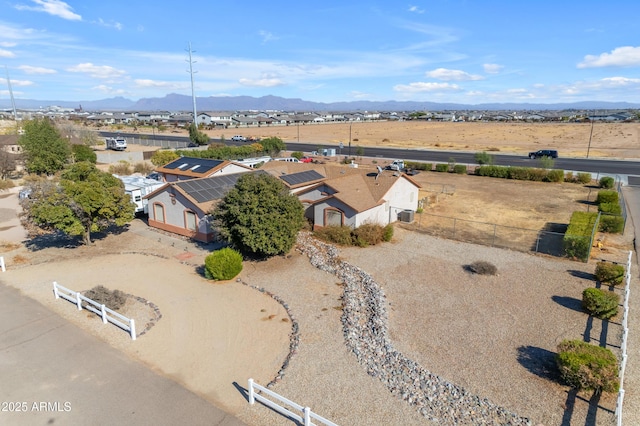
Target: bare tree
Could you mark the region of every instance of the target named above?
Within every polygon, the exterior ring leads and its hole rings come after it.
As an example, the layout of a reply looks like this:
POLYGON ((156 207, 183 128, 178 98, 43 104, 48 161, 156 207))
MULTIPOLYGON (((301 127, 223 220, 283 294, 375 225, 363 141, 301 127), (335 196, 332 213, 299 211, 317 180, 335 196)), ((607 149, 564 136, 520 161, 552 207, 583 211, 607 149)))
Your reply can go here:
POLYGON ((7 179, 16 168, 19 157, 19 155, 10 153, 0 148, 0 179, 7 179))

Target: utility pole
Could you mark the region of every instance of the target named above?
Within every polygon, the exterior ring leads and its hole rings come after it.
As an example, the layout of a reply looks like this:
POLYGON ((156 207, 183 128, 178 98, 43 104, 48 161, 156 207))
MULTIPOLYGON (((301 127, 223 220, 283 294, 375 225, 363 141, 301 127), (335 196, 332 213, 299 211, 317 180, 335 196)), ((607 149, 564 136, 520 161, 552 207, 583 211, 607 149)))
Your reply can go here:
POLYGON ((193 122, 197 130, 197 120, 196 99, 194 85, 194 79, 193 74, 198 71, 193 71, 193 65, 194 61, 192 59, 192 54, 193 52, 191 48, 191 44, 189 41, 189 46, 188 50, 189 56, 188 63, 189 61, 189 68, 188 72, 190 73, 191 85, 192 96, 193 108, 193 122))
POLYGON ((586 157, 588 160, 591 144, 593 131, 595 115, 594 113, 590 118, 591 126, 589 139, 587 153, 586 152, 586 157))
POLYGON ((12 88, 8 71, 8 70, 5 64, 5 66, 6 76, 8 88, 10 95, 13 113, 15 122, 17 123, 18 119, 17 114, 14 97, 13 95, 12 88))

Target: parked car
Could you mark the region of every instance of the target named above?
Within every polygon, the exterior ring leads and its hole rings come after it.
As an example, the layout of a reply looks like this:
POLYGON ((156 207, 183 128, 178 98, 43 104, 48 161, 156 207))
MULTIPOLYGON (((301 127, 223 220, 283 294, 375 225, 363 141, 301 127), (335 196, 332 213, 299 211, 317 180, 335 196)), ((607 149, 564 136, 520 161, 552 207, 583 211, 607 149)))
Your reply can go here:
POLYGON ((541 150, 534 152, 530 152, 528 155, 530 159, 535 159, 545 157, 553 158, 557 158, 558 154, 557 150, 541 150))
POLYGON ((240 135, 234 135, 231 139, 232 141, 236 141, 245 142, 246 140, 246 138, 244 136, 240 135))
POLYGON ((313 162, 313 158, 312 157, 304 156, 300 158, 299 161, 303 163, 309 163, 313 162))

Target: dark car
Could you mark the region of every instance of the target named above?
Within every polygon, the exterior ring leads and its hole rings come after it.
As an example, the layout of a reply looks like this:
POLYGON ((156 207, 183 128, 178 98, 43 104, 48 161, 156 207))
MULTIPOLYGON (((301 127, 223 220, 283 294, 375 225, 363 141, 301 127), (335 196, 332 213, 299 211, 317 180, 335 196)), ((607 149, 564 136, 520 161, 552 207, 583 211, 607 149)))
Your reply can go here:
POLYGON ((530 152, 528 155, 530 159, 535 159, 544 157, 553 158, 557 158, 559 153, 555 150, 541 150, 534 152, 530 152))

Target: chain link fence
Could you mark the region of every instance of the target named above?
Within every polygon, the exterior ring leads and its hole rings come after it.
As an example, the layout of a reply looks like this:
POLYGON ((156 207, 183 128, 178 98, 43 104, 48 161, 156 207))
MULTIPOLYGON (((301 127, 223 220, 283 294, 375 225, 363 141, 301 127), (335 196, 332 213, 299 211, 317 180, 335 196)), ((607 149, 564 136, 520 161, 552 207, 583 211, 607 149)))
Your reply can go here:
MULTIPOLYGON (((415 215, 415 220, 411 223, 402 223, 403 227, 438 237, 494 247, 510 249, 519 251, 540 253, 560 257, 565 255, 563 241, 567 226, 566 224, 557 224, 553 223, 547 224, 546 229, 537 230, 506 226, 485 222, 475 221, 446 216, 437 215, 424 212, 415 215)), ((586 243, 590 245, 589 237, 585 237, 586 243)))

